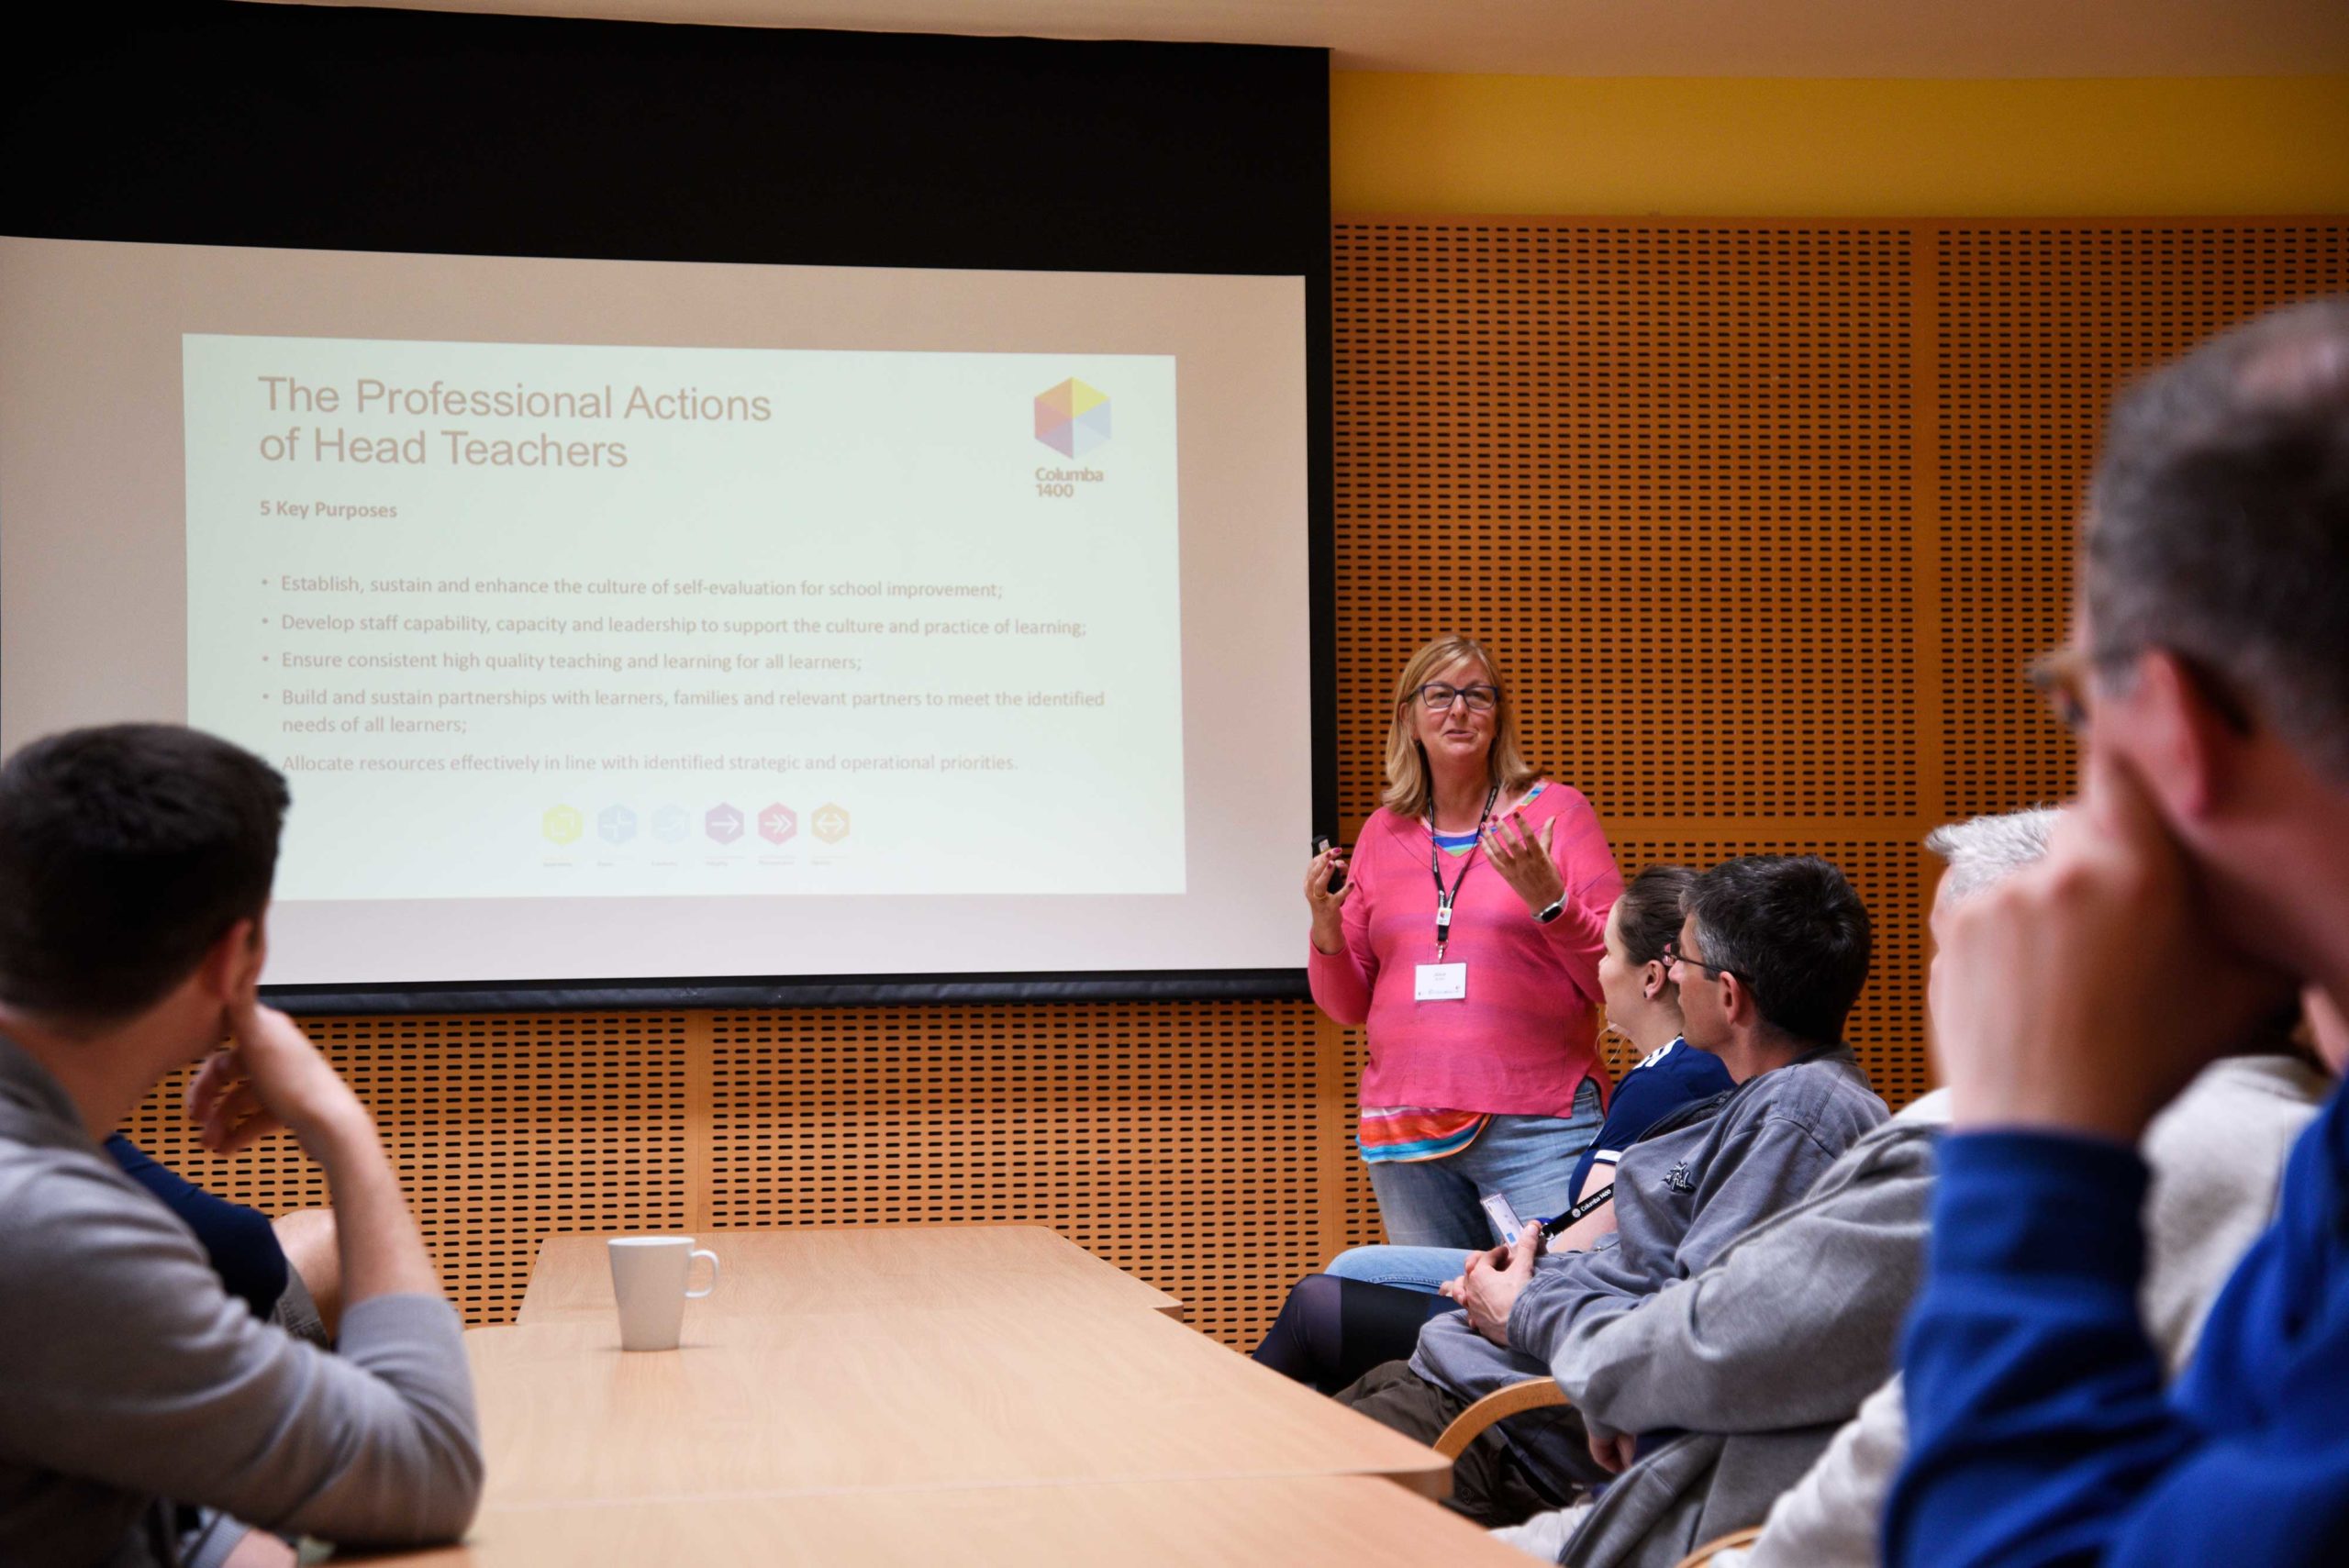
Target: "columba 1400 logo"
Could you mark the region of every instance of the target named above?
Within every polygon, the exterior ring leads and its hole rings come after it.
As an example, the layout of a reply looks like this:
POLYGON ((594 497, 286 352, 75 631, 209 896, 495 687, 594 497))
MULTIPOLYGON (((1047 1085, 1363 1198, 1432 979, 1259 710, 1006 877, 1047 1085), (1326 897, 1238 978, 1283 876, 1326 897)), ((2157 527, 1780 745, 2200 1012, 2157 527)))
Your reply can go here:
MULTIPOLYGON (((1034 401, 1034 430, 1037 440, 1064 456, 1074 460, 1098 449, 1111 439, 1111 401, 1106 393, 1072 377, 1037 395, 1034 401)), ((1075 468, 1044 464, 1035 470, 1034 478, 1039 496, 1063 498, 1074 496, 1077 484, 1101 483, 1105 473, 1088 465, 1075 468)))

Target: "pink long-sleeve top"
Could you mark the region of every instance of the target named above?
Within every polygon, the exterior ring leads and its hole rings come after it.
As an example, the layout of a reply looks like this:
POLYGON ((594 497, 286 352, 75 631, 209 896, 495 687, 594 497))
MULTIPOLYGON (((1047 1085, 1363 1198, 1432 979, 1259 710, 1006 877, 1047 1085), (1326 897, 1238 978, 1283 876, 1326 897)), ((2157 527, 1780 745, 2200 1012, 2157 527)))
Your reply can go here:
MULTIPOLYGON (((1548 926, 1535 923, 1523 901, 1477 847, 1466 851, 1466 874, 1455 900, 1445 962, 1467 964, 1464 1000, 1415 1001, 1417 967, 1435 961, 1436 890, 1429 870, 1431 840, 1427 824, 1380 808, 1364 823, 1347 872, 1355 890, 1341 906, 1345 948, 1333 955, 1311 948, 1308 975, 1315 1001, 1334 1021, 1367 1028, 1369 1059, 1361 1087, 1361 1104, 1568 1118, 1585 1075, 1607 1082, 1597 1054, 1598 973, 1606 917, 1623 884, 1594 809, 1581 793, 1553 781, 1522 810, 1530 833, 1554 819, 1551 850, 1568 895, 1564 911, 1548 926)), ((1445 886, 1462 874, 1463 857, 1441 855, 1445 886)))

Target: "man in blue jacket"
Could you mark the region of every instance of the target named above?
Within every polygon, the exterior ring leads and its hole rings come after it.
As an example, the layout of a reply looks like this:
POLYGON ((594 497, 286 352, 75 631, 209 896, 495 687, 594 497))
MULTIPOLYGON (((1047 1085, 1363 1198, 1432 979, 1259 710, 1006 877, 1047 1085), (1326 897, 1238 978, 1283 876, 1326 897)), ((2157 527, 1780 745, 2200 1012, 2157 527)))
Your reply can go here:
POLYGON ((2349 997, 2349 301, 2321 301, 2274 315, 2217 339, 2131 391, 2116 409, 2088 500, 2076 639, 2034 673, 2086 741, 2085 790, 2042 862, 1969 902, 1949 922, 1932 1002, 1955 1131, 1943 1145, 1928 1279, 1904 1347, 1911 1452, 1887 1516, 1886 1560, 1892 1564, 2336 1564, 2349 1561, 2349 1116, 2338 1090, 2290 1157, 2275 1224, 2245 1259, 2211 1311, 2195 1362, 2172 1391, 2137 1317, 2145 1168, 2132 1146, 2149 1119, 2197 1071, 2309 986, 2335 1003, 2349 997))

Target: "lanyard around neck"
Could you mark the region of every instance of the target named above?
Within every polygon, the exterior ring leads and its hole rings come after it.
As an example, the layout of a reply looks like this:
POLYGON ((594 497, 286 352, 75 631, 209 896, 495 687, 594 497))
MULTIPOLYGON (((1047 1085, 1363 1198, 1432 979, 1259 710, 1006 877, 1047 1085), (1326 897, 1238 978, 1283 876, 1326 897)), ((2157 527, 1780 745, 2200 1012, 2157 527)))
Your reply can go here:
POLYGON ((1431 799, 1427 824, 1431 840, 1431 873, 1438 895, 1436 920, 1436 962, 1442 962, 1456 895, 1473 864, 1484 828, 1489 820, 1499 790, 1496 783, 1488 792, 1476 828, 1476 842, 1472 842, 1465 854, 1459 873, 1449 890, 1445 887, 1441 870, 1441 850, 1436 841, 1435 815, 1431 799))

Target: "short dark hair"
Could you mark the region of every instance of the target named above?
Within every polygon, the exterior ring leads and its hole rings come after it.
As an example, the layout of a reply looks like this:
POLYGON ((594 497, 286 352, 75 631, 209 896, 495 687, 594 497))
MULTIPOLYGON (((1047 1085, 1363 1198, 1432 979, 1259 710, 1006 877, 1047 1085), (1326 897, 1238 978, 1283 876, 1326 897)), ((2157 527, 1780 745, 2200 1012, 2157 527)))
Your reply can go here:
POLYGON ((2091 488, 2085 528, 2084 593, 2099 655, 2115 657, 2164 647, 2201 666, 2335 780, 2349 781, 2349 299, 2317 300, 2268 315, 2218 337, 2134 385, 2117 404, 2091 488))
POLYGON ((1756 855, 1731 859, 1698 876, 1684 904, 1684 914, 1695 920, 1705 964, 1733 973, 1753 999, 1764 1022, 1784 1034, 1818 1046, 1841 1042, 1846 1018, 1869 973, 1873 932, 1867 910, 1843 873, 1831 862, 1814 856, 1756 855))
POLYGON ((1679 936, 1685 899, 1698 874, 1685 866, 1660 864, 1642 870, 1627 886, 1616 905, 1618 929, 1629 961, 1637 965, 1662 959, 1667 946, 1679 936))
POLYGON ((268 903, 288 793, 284 778, 261 759, 217 738, 174 725, 122 725, 62 732, 28 744, 0 767, 0 1001, 31 1014, 99 1024, 130 1017, 157 1001, 187 976, 209 948, 239 919, 259 917, 268 903))

